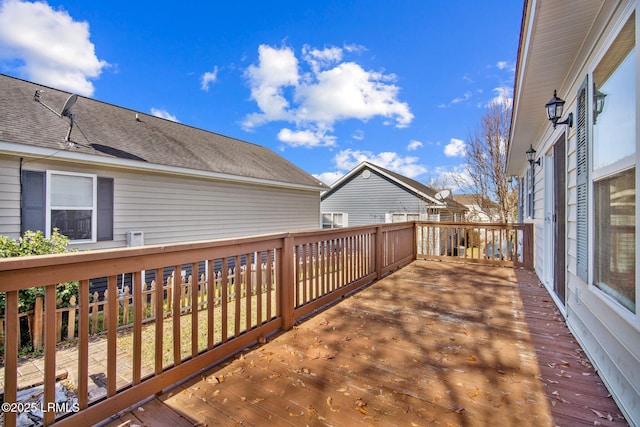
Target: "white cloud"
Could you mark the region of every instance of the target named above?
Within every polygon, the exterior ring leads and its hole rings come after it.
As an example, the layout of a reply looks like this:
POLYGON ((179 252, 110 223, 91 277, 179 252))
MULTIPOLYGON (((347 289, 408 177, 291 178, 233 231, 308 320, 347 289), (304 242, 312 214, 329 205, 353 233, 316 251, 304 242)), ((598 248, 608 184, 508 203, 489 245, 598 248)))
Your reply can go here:
POLYGON ((311 47, 307 45, 305 45, 302 50, 303 58, 312 68, 315 74, 321 69, 329 66, 342 60, 342 49, 335 47, 327 48, 320 50, 311 47))
POLYGON ((419 141, 415 140, 411 140, 407 147, 408 152, 409 151, 414 151, 421 147, 423 147, 423 143, 419 141))
POLYGON ((351 136, 354 140, 360 141, 364 140, 365 136, 365 132, 363 130, 359 129, 357 130, 355 130, 351 136))
POLYGON ((63 9, 55 10, 43 2, 24 2, 16 0, 5 0, 0 5, 0 65, 20 63, 15 69, 26 78, 35 82, 86 96, 93 96, 94 87, 90 79, 97 78, 109 63, 96 57, 94 44, 90 42, 89 23, 76 21, 63 9))
POLYGON ((514 64, 507 61, 500 61, 496 63, 496 67, 501 70, 507 70, 513 72, 515 71, 515 66, 514 64))
POLYGON ((489 103, 494 103, 503 104, 507 106, 511 106, 513 101, 513 88, 509 86, 503 86, 492 89, 496 95, 489 103))
POLYGON ((324 132, 320 131, 315 132, 311 130, 304 130, 296 131, 286 128, 282 128, 277 135, 278 140, 294 147, 302 146, 303 147, 312 148, 318 146, 331 146, 335 145, 335 137, 326 135, 324 132))
POLYGON ((315 177, 324 183, 330 186, 331 185, 341 178, 341 177, 345 175, 343 172, 335 171, 337 172, 326 172, 319 174, 313 174, 314 178, 315 177))
POLYGON ((451 138, 449 144, 446 145, 444 149, 444 154, 448 157, 458 157, 464 156, 465 152, 465 145, 464 141, 455 138, 451 138))
POLYGON ((170 113, 166 110, 165 109, 161 109, 151 108, 151 114, 154 116, 172 121, 177 122, 179 122, 176 117, 176 116, 170 113))
POLYGON ((463 191, 468 190, 473 186, 473 181, 466 170, 465 165, 460 165, 449 168, 441 167, 435 168, 436 182, 446 183, 448 188, 454 192, 462 190, 463 191))
POLYGON ((376 154, 366 151, 346 149, 337 153, 333 160, 338 170, 348 172, 362 162, 366 161, 389 170, 393 171, 410 178, 416 177, 428 171, 425 167, 417 163, 418 158, 409 156, 403 157, 394 152, 383 152, 376 154))
POLYGON ((250 65, 245 74, 249 81, 251 89, 251 98, 255 100, 261 112, 248 115, 242 124, 247 130, 272 121, 288 121, 294 117, 288 112, 289 102, 284 95, 284 88, 298 85, 299 78, 298 71, 298 61, 293 52, 290 48, 277 49, 263 44, 259 48, 259 66, 250 65))
POLYGON ((201 89, 205 91, 208 91, 211 83, 215 83, 217 80, 218 67, 216 65, 213 70, 214 71, 206 72, 201 76, 201 89))
POLYGON ((269 122, 283 121, 295 124, 297 130, 289 132, 301 132, 310 131, 317 135, 326 135, 333 131, 334 122, 352 119, 366 121, 375 117, 380 117, 400 128, 408 126, 414 118, 407 103, 398 100, 399 89, 394 83, 396 79, 395 75, 365 70, 357 63, 343 61, 344 53, 359 51, 354 47, 346 48, 330 47, 320 50, 305 45, 302 51, 302 65, 298 60, 293 50, 288 47, 277 48, 265 45, 260 45, 258 64, 249 66, 245 74, 251 89, 251 97, 256 103, 260 111, 246 116, 242 126, 248 130, 269 122))

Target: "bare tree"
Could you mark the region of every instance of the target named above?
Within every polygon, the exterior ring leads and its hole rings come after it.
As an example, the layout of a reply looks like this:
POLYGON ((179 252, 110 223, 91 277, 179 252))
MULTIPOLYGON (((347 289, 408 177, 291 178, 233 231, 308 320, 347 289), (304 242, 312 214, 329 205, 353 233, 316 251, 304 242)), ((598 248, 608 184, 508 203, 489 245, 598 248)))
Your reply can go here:
POLYGON ((507 146, 511 113, 510 105, 500 102, 494 102, 487 107, 475 132, 470 134, 465 147, 467 161, 466 165, 467 171, 473 183, 473 190, 478 199, 477 203, 489 213, 492 219, 496 218, 502 222, 512 221, 516 218, 517 206, 517 195, 514 189, 514 185, 506 175, 506 164, 507 146))

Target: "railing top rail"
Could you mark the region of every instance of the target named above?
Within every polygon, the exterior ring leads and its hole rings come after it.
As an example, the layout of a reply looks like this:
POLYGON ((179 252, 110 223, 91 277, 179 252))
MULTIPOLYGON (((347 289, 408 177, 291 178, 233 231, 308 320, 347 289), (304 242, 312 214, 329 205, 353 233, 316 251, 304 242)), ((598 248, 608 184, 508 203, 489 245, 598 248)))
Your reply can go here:
POLYGON ((481 222, 454 222, 432 221, 416 221, 416 225, 427 225, 440 226, 444 227, 451 226, 463 228, 463 227, 468 228, 472 227, 485 228, 519 229, 524 228, 531 226, 531 224, 525 223, 503 223, 481 222))

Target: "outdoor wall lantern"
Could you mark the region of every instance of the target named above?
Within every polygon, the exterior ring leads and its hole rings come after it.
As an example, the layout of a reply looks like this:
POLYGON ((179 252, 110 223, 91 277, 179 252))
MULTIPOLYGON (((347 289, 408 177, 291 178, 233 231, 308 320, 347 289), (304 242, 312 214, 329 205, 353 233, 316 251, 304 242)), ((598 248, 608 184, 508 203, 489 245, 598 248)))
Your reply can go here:
POLYGON ((603 112, 604 108, 606 94, 596 89, 594 83, 594 103, 593 101, 594 115, 593 119, 594 125, 597 121, 597 117, 603 112))
POLYGON ((573 124, 573 114, 569 113, 568 117, 563 121, 559 121, 562 115, 565 101, 560 98, 556 97, 556 91, 554 88, 554 94, 552 98, 546 105, 547 116, 550 121, 552 121, 554 130, 558 124, 566 124, 571 128, 573 124))
POLYGON ((536 155, 536 150, 532 148, 534 147, 530 144, 530 148, 525 152, 527 160, 531 166, 534 163, 538 165, 539 167, 541 160, 539 157, 536 161, 535 159, 536 155))

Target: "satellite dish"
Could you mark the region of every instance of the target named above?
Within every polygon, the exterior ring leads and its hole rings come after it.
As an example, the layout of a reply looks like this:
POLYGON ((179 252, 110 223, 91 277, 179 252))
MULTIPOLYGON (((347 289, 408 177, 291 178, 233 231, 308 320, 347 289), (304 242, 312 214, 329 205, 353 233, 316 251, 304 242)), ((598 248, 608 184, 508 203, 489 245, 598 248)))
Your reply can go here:
POLYGON ((435 194, 435 198, 440 201, 442 201, 446 199, 446 198, 450 196, 451 192, 452 191, 448 190, 445 189, 435 194))
POLYGON ((41 90, 36 90, 35 94, 33 99, 44 106, 59 117, 68 117, 70 120, 70 124, 69 129, 65 138, 65 142, 71 143, 70 138, 74 123, 74 116, 70 110, 77 100, 78 95, 74 94, 70 95, 65 102, 60 113, 59 113, 49 106, 43 102, 40 98, 43 91, 41 90))
POLYGON ((78 96, 75 94, 71 94, 68 98, 63 106, 60 116, 65 116, 70 117, 71 113, 70 112, 71 107, 75 104, 76 101, 78 96))

